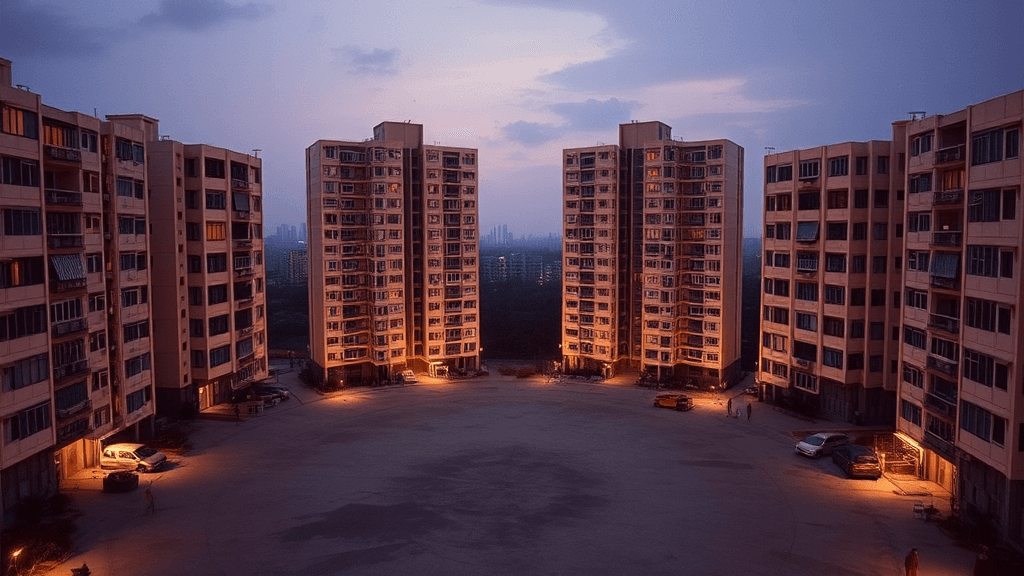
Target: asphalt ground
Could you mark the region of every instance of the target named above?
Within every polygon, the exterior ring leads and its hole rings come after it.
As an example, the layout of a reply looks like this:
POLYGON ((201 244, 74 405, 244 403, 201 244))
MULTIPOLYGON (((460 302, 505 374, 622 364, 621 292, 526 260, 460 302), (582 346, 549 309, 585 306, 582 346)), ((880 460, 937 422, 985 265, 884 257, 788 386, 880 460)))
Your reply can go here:
MULTIPOLYGON (((754 401, 751 419, 725 417, 725 395, 698 395, 692 412, 653 408, 654 391, 636 388, 626 380, 603 383, 495 376, 452 382, 423 378, 413 386, 339 392, 325 397, 301 386, 292 372, 279 376, 295 397, 244 421, 202 420, 193 425, 191 451, 175 456, 166 471, 141 476, 140 490, 124 494, 101 493, 98 480, 85 472, 67 486, 81 512, 75 537, 78 553, 50 573, 65 574, 86 562, 94 575, 521 574, 903 575, 903 556, 913 546, 920 551, 922 575, 970 574, 974 553, 956 547, 936 526, 913 517, 913 502, 923 499, 886 480, 848 480, 829 459, 811 460, 793 454, 794 437, 810 429, 838 429, 845 424, 808 423, 754 401), (152 485, 157 513, 147 515, 143 487, 152 485)), ((749 397, 736 396, 732 408, 744 407, 749 397)), ((947 502, 939 495, 933 501, 942 510, 947 502)))

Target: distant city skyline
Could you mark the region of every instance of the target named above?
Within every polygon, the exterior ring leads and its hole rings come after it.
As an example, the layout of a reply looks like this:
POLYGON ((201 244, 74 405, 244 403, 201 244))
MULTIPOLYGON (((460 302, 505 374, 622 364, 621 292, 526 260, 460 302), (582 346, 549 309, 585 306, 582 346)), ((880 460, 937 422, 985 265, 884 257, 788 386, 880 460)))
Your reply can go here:
POLYGON ((318 139, 341 133, 358 139, 371 137, 365 119, 413 120, 426 126, 424 142, 479 148, 480 229, 506 223, 520 234, 546 234, 560 229, 561 148, 615 141, 618 123, 660 119, 687 141, 726 137, 745 148, 744 236, 756 236, 761 228, 762 158, 766 147, 781 152, 828 143, 889 138, 891 122, 914 110, 945 114, 1021 88, 1024 51, 1014 49, 1024 17, 1024 2, 981 1, 969 5, 917 1, 826 4, 819 2, 617 2, 559 3, 548 0, 465 0, 425 4, 399 0, 380 5, 307 1, 172 0, 83 2, 6 0, 0 10, 0 55, 14 61, 14 81, 46 96, 50 105, 100 115, 145 111, 173 139, 186 143, 209 142, 257 155, 264 161, 267 224, 300 221, 305 210, 304 149, 318 139))

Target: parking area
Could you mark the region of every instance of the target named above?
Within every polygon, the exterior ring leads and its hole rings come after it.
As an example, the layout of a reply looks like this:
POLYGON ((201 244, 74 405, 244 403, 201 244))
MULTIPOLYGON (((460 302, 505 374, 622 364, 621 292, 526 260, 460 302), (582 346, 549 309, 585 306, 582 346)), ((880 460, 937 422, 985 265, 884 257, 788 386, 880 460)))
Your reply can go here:
MULTIPOLYGON (((654 393, 623 382, 546 381, 502 376, 451 382, 422 377, 415 386, 341 392, 325 397, 300 386, 291 372, 278 378, 294 395, 259 418, 198 421, 192 434, 193 449, 162 472, 143 475, 139 491, 109 495, 84 485, 71 489, 80 512, 76 554, 53 574, 87 562, 93 574, 536 574, 902 574, 902 556, 913 546, 920 551, 922 574, 970 574, 974 553, 954 547, 935 525, 914 517, 914 502, 922 500, 889 480, 850 480, 827 458, 814 460, 794 455, 794 433, 815 426, 754 402, 750 419, 725 417, 726 396, 696 395, 692 411, 654 409, 654 393), (157 513, 147 515, 143 487, 151 486, 157 513)), ((732 408, 744 407, 750 397, 736 397, 732 408)), ((933 502, 941 511, 948 502, 937 497, 933 502)))

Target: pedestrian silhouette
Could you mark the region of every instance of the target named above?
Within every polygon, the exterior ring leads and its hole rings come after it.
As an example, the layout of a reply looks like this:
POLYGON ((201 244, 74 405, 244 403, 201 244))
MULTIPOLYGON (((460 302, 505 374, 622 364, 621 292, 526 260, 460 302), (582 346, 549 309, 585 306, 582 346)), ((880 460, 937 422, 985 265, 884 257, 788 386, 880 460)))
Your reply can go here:
POLYGON ((906 576, 918 576, 919 559, 917 548, 912 548, 907 554, 905 558, 905 572, 906 576))
POLYGON ((746 407, 747 420, 750 421, 751 417, 752 409, 752 404, 748 403, 746 407))
POLYGON ((994 572, 991 558, 988 554, 989 550, 987 546, 982 546, 976 558, 973 573, 974 576, 991 576, 994 572))
POLYGON ((234 411, 236 418, 236 423, 240 421, 241 417, 240 408, 238 403, 234 403, 234 411))
POLYGON ((147 487, 145 491, 145 496, 147 503, 146 513, 151 513, 155 514, 155 504, 154 497, 152 489, 152 483, 147 487))
POLYGON ((730 398, 727 403, 727 416, 728 416, 732 414, 732 399, 730 398))

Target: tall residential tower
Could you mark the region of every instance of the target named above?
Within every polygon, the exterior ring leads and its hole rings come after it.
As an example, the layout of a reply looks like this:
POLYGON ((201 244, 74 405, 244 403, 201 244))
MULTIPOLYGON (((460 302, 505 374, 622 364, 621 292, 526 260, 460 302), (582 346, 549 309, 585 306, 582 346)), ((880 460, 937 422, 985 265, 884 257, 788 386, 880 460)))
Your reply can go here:
POLYGON ((310 235, 308 253, 311 359, 330 382, 363 383, 389 379, 402 369, 429 370, 433 375, 448 370, 476 370, 479 365, 477 174, 477 151, 473 149, 423 145, 421 124, 385 122, 375 127, 371 141, 319 140, 307 149, 307 210, 310 235))
POLYGON ((563 370, 606 374, 637 367, 654 378, 707 387, 720 387, 740 377, 740 321, 741 317, 743 149, 727 139, 689 142, 671 139, 671 128, 660 122, 621 124, 618 144, 563 150, 563 297, 562 342, 563 370))

